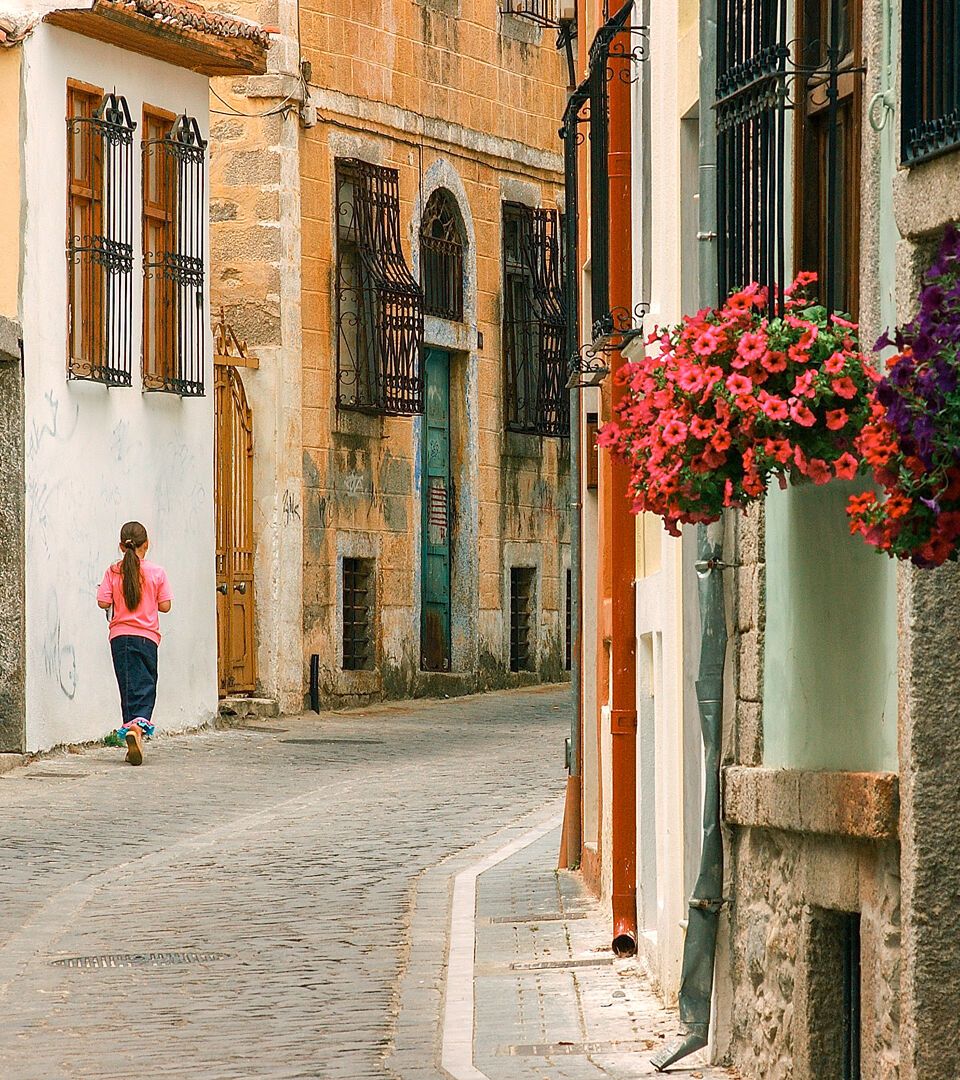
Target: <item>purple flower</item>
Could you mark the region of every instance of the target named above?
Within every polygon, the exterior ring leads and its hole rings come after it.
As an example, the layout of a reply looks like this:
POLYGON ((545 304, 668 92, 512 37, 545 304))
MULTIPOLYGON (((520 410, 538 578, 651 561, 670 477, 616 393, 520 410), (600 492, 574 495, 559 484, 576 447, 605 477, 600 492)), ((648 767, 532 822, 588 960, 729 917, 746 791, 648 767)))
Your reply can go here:
POLYGON ((873 351, 878 352, 889 347, 893 344, 889 336, 889 330, 885 330, 876 341, 873 347, 873 351))
POLYGON ((940 505, 936 499, 930 498, 930 499, 921 497, 921 502, 938 515, 941 513, 941 509, 940 505))
POLYGON ((943 304, 945 297, 944 290, 938 285, 934 284, 928 286, 921 291, 920 296, 920 302, 921 310, 928 313, 936 310, 943 304))
POLYGON ((914 356, 919 360, 926 360, 931 359, 937 355, 939 351, 936 340, 931 336, 924 332, 920 332, 916 337, 912 345, 914 356))

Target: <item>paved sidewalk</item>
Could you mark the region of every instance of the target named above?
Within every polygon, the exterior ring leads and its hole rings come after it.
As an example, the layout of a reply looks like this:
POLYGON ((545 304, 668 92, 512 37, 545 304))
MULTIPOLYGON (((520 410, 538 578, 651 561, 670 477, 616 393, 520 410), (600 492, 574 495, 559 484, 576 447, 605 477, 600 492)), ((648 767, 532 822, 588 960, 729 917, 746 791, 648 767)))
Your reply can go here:
MULTIPOLYGON (((657 1075, 648 1058, 679 1032, 676 1013, 662 1008, 635 960, 618 960, 610 954, 608 919, 574 874, 554 871, 560 838, 559 801, 545 812, 533 814, 429 872, 418 889, 411 935, 411 958, 401 982, 397 1048, 387 1057, 393 1074, 406 1080, 434 1080, 440 1074, 423 1059, 423 1046, 431 1037, 435 1012, 442 1014, 435 1044, 435 1061, 443 1060, 452 1080, 620 1080, 657 1075), (458 913, 455 890, 478 870, 474 905, 458 913), (464 934, 473 953, 467 974, 456 971, 457 934, 464 934), (471 1018, 461 1010, 464 977, 472 979, 473 1037, 463 1037, 471 1018), (443 947, 438 913, 448 911, 454 937, 443 947), (506 848, 520 843, 524 846, 484 870, 506 848), (450 1044, 462 1044, 463 1054, 450 1053, 450 1044)), ((701 1055, 693 1055, 665 1075, 710 1080, 730 1080, 734 1072, 706 1065, 701 1055)))

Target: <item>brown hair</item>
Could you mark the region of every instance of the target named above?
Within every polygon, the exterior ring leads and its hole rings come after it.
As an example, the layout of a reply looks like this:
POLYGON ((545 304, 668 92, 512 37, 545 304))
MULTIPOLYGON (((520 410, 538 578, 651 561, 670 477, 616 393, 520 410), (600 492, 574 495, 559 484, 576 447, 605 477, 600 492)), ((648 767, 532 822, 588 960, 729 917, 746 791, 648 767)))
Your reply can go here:
POLYGON ((137 549, 147 543, 148 538, 146 530, 142 524, 135 521, 124 523, 120 532, 120 544, 125 549, 119 568, 122 579, 122 590, 125 603, 129 611, 133 611, 139 606, 142 596, 142 576, 137 549))

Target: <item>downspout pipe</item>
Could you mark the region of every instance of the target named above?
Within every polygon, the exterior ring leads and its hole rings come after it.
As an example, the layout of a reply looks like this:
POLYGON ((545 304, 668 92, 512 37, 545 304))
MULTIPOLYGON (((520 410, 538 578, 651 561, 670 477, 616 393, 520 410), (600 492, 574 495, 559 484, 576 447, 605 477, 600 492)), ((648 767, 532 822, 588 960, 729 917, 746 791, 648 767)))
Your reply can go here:
MULTIPOLYGON (((723 580, 723 520, 711 526, 697 526, 697 571, 701 632, 701 654, 696 688, 703 743, 705 784, 700 872, 690 900, 679 996, 680 1018, 687 1034, 652 1057, 652 1065, 660 1072, 708 1044, 719 920, 723 904, 723 849, 721 824, 720 765, 721 755, 723 683, 727 638, 723 580)), ((717 18, 717 0, 701 0, 700 6, 699 197, 699 295, 701 308, 718 304, 717 221, 717 137, 715 113, 717 18)))
MULTIPOLYGON (((635 517, 631 512, 629 494, 630 466, 616 457, 610 462, 609 519, 609 546, 605 554, 609 560, 611 592, 610 694, 611 742, 612 879, 613 952, 622 957, 637 952, 636 765, 637 725, 636 670, 636 613, 635 590, 636 560, 635 517)), ((607 151, 609 207, 609 311, 633 311, 631 191, 631 83, 617 72, 608 81, 608 142, 607 151)), ((627 389, 615 376, 628 361, 618 346, 610 355, 612 408, 626 396, 627 389)), ((627 26, 634 0, 629 0, 609 22, 620 29, 627 26)))
MULTIPOLYGON (((574 867, 580 864, 582 845, 582 754, 581 737, 583 713, 582 688, 582 539, 581 413, 578 379, 572 378, 569 393, 570 512, 571 516, 570 594, 571 616, 571 687, 573 701, 567 763, 569 771, 566 798, 564 849, 561 853, 561 866, 574 867)), ((574 359, 577 355, 580 328, 578 235, 579 231, 578 192, 578 135, 579 113, 589 95, 585 83, 573 91, 568 100, 560 133, 563 140, 565 173, 564 260, 564 282, 566 329, 564 350, 570 372, 574 375, 574 359)))

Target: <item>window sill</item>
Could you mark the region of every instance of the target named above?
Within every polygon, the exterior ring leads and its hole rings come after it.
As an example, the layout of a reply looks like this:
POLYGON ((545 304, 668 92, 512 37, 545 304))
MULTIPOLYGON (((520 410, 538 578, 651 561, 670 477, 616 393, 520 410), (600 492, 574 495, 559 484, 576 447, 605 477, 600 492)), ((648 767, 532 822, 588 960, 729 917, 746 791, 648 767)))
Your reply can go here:
POLYGON ((856 772, 777 769, 762 767, 729 766, 723 769, 723 821, 729 825, 838 836, 877 841, 895 839, 898 834, 899 799, 897 774, 887 772, 856 772))

